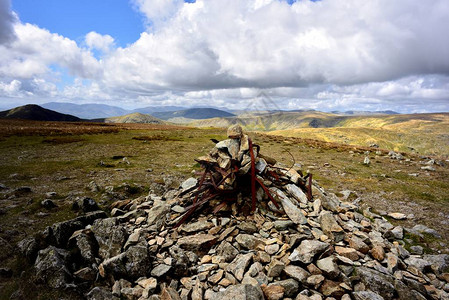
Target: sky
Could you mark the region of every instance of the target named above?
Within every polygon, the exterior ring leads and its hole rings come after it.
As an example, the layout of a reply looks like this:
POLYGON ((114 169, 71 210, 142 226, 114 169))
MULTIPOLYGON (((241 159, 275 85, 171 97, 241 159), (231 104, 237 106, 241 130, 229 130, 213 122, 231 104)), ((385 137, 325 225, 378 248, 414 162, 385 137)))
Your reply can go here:
POLYGON ((94 0, 0 0, 0 108, 9 108, 30 103, 42 104, 48 102, 99 103, 129 108, 170 105, 185 106, 209 106, 239 109, 256 106, 260 103, 271 103, 278 109, 313 109, 325 111, 368 110, 392 110, 403 113, 436 112, 449 112, 449 1, 445 0, 297 0, 94 0))

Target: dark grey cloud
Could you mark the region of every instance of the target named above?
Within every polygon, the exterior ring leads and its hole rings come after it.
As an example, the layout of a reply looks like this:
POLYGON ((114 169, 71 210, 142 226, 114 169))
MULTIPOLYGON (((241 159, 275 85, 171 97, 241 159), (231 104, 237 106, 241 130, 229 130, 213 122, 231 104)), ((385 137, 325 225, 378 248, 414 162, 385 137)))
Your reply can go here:
POLYGON ((15 17, 12 12, 11 9, 11 4, 10 0, 0 0, 0 45, 4 45, 10 43, 15 37, 13 26, 13 24, 15 21, 15 17))

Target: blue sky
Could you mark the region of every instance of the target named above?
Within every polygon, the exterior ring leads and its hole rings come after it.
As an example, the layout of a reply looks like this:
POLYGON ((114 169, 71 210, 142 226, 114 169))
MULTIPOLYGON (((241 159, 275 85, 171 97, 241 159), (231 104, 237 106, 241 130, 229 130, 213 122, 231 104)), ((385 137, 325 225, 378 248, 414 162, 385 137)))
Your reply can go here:
POLYGON ((128 108, 165 105, 188 106, 225 106, 232 109, 244 108, 262 92, 270 96, 280 109, 355 110, 392 110, 403 112, 449 111, 449 38, 446 31, 449 26, 449 0, 318 0, 203 0, 193 1, 171 0, 11 0, 0 0, 0 108, 12 107, 29 103, 62 102, 110 104, 128 108))
POLYGON ((93 30, 101 34, 107 34, 112 36, 115 40, 118 46, 124 47, 128 44, 135 42, 139 37, 141 32, 144 31, 143 16, 138 10, 133 8, 127 0, 111 0, 107 1, 95 0, 45 0, 41 1, 31 0, 14 0, 12 3, 12 9, 17 12, 21 21, 35 24, 42 28, 58 33, 75 41, 82 42, 86 34, 93 30))

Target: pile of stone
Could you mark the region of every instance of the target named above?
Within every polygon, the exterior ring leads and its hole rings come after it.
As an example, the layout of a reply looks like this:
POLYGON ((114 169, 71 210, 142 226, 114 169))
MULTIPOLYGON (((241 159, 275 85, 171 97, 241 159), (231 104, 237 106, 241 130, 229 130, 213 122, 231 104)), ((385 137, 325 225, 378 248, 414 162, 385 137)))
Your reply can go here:
MULTIPOLYGON (((238 194, 238 199, 225 206, 216 214, 211 214, 208 207, 212 209, 222 201, 204 202, 205 208, 192 213, 187 221, 177 228, 173 226, 181 220, 197 195, 200 184, 197 179, 189 179, 176 191, 171 191, 162 197, 154 195, 114 203, 110 218, 102 212, 91 212, 82 217, 51 226, 38 238, 30 238, 20 242, 19 249, 35 263, 35 280, 54 288, 70 291, 88 299, 195 299, 232 300, 247 299, 315 299, 375 300, 380 299, 449 299, 449 255, 412 255, 405 249, 404 230, 401 226, 394 226, 381 216, 360 208, 353 203, 343 202, 335 194, 327 193, 315 182, 310 186, 311 197, 307 196, 308 190, 301 184, 305 182, 298 172, 279 168, 284 185, 279 186, 263 177, 259 177, 280 207, 274 205, 261 185, 257 186, 257 209, 247 214, 239 206, 251 202, 251 194, 238 194)), ((248 160, 246 152, 241 154, 244 135, 216 144, 211 157, 225 169, 234 164, 219 154, 224 144, 230 155, 236 154, 238 161, 248 160)), ((235 188, 235 182, 225 180, 220 188, 235 188)))
POLYGON ((260 153, 260 147, 252 142, 248 135, 244 134, 240 125, 233 125, 227 130, 228 139, 221 141, 216 141, 215 147, 210 151, 209 155, 200 157, 196 160, 204 169, 199 182, 193 178, 184 184, 181 194, 196 188, 194 195, 189 195, 180 201, 191 200, 184 217, 177 223, 175 227, 182 223, 200 207, 213 208, 212 213, 216 213, 223 209, 232 208, 234 214, 243 213, 250 211, 254 212, 257 207, 264 212, 270 211, 281 215, 285 212, 296 224, 306 224, 307 220, 299 208, 301 202, 305 204, 312 198, 312 179, 310 173, 304 177, 294 169, 282 167, 274 159, 260 153), (292 196, 287 198, 286 193, 292 196))

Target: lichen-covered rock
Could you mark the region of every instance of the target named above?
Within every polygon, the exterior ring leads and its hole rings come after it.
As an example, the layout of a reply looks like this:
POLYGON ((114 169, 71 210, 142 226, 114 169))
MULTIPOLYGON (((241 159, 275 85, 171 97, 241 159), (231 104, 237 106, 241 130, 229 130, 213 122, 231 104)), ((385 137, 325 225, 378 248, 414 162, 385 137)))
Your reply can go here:
POLYGON ((46 283, 50 287, 58 289, 64 288, 71 282, 72 278, 71 274, 67 266, 67 262, 69 257, 69 252, 63 249, 60 249, 53 246, 49 246, 49 247, 43 250, 39 251, 34 267, 35 271, 35 281, 38 283, 46 283))
POLYGON ((116 256, 121 253, 122 248, 127 239, 128 235, 122 224, 121 226, 116 218, 108 218, 95 221, 91 229, 94 234, 99 246, 99 254, 100 258, 105 259, 116 256))

